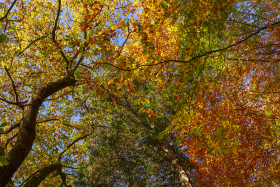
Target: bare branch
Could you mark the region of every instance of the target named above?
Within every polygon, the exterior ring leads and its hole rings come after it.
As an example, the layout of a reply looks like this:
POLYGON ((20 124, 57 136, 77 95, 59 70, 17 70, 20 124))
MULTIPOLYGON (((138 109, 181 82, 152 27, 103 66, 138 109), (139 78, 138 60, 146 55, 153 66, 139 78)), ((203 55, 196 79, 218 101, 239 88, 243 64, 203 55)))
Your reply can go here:
POLYGON ((1 19, 0 17, 0 22, 4 20, 5 19, 7 19, 7 17, 10 12, 14 6, 17 0, 14 0, 12 4, 6 13, 1 19))
POLYGON ((69 166, 63 165, 61 166, 63 167, 73 169, 78 170, 79 168, 69 166))
POLYGON ((38 41, 44 38, 46 38, 51 34, 47 34, 49 35, 39 37, 37 38, 27 45, 27 47, 26 47, 21 51, 19 52, 18 56, 19 56, 24 53, 25 49, 26 50, 32 45, 38 41))
POLYGON ((46 119, 48 120, 38 121, 37 124, 39 123, 43 123, 53 121, 58 121, 60 119, 46 119))
POLYGON ((66 147, 65 147, 63 151, 59 153, 61 154, 58 155, 58 162, 60 163, 61 162, 61 158, 64 153, 73 145, 80 140, 81 140, 89 136, 91 134, 87 134, 85 135, 80 137, 76 139, 72 142, 66 147))
POLYGON ((62 171, 61 166, 59 170, 58 171, 59 176, 60 175, 62 182, 61 183, 62 185, 60 186, 64 186, 69 187, 71 186, 67 185, 66 180, 66 174, 63 172, 62 171))
POLYGON ((56 34, 55 34, 58 24, 58 22, 60 14, 61 4, 61 0, 58 0, 58 6, 57 15, 55 21, 54 27, 52 31, 52 38, 55 42, 56 38, 55 40, 56 34))
POLYGON ((61 5, 61 0, 58 0, 58 6, 57 15, 55 21, 54 27, 52 31, 52 39, 55 44, 59 49, 59 51, 65 61, 66 61, 67 65, 66 69, 68 73, 68 71, 70 62, 69 61, 67 57, 62 50, 58 43, 56 39, 56 32, 55 34, 58 25, 59 15, 60 17, 61 5))
POLYGON ((8 104, 10 104, 18 106, 18 103, 12 102, 7 100, 3 98, 0 98, 0 100, 6 102, 8 104))
POLYGON ((36 119, 40 108, 44 100, 51 95, 67 87, 74 86, 77 81, 71 76, 66 76, 66 77, 47 83, 39 87, 33 92, 24 108, 21 121, 20 119, 20 128, 18 132, 18 137, 15 143, 6 155, 9 164, 4 166, 0 167, 0 186, 5 186, 23 162, 28 155, 31 149, 35 139, 36 135, 36 119))
POLYGON ((74 128, 78 130, 82 130, 81 129, 72 125, 67 124, 63 123, 62 125, 69 127, 74 128))
POLYGON ((267 26, 262 27, 253 33, 249 35, 243 39, 235 43, 223 48, 215 50, 212 50, 201 54, 194 57, 189 60, 186 61, 182 60, 167 60, 163 61, 153 64, 140 65, 140 66, 135 68, 125 69, 110 63, 94 63, 96 64, 109 65, 123 71, 132 71, 140 68, 141 67, 145 67, 154 66, 166 63, 172 62, 185 63, 189 63, 193 61, 202 57, 204 57, 217 52, 221 52, 238 45, 246 41, 259 33, 264 30, 270 28, 279 24, 280 24, 280 20, 279 22, 274 22, 276 23, 265 25, 267 26))
POLYGON ((19 122, 15 124, 5 131, 1 133, 0 134, 7 134, 14 130, 14 129, 19 127, 20 126, 20 122, 19 122))
MULTIPOLYGON (((81 55, 81 56, 74 68, 71 70, 72 74, 74 73, 74 72, 79 66, 83 60, 84 59, 84 55, 81 55)), ((85 46, 85 48, 86 48, 86 47, 85 46)), ((85 49, 84 50, 85 52, 85 49)))
POLYGON ((49 101, 58 99, 72 92, 73 91, 69 91, 67 92, 66 92, 59 96, 54 98, 48 99, 45 100, 48 101, 49 101))
POLYGON ((122 52, 127 41, 128 40, 131 33, 130 31, 129 22, 128 23, 127 22, 128 26, 127 32, 128 34, 126 38, 121 47, 121 49, 118 55, 118 58, 120 56, 122 52))
POLYGON ((15 94, 15 100, 19 107, 23 109, 23 106, 19 103, 18 94, 16 90, 16 87, 14 82, 7 68, 5 66, 4 68, 5 70, 8 75, 9 78, 12 84, 13 89, 15 94))
POLYGON ((246 59, 232 58, 227 58, 227 60, 236 61, 251 62, 279 62, 280 60, 280 59, 246 59))

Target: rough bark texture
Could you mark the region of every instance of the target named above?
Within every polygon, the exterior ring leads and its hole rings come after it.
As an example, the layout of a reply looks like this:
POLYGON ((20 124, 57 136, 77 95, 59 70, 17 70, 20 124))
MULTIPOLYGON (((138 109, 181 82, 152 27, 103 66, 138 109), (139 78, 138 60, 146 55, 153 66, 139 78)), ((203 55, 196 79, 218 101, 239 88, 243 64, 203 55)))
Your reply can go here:
POLYGON ((162 149, 165 153, 165 156, 170 160, 173 167, 176 173, 178 174, 180 182, 184 187, 192 187, 196 186, 196 185, 192 179, 188 172, 188 170, 186 166, 175 151, 172 146, 170 146, 167 142, 162 148, 162 149))
POLYGON ((27 181, 24 186, 25 187, 37 187, 48 175, 57 170, 60 170, 61 166, 60 164, 53 164, 48 166, 47 166, 38 171, 28 180, 27 181))
POLYGON ((0 187, 5 187, 9 181, 25 159, 29 153, 31 149, 36 136, 35 128, 36 126, 36 119, 39 109, 46 98, 58 91, 70 86, 72 86, 77 82, 72 76, 67 76, 67 77, 59 79, 55 81, 46 84, 36 89, 25 106, 24 107, 22 118, 20 124, 18 135, 16 142, 9 152, 6 155, 9 164, 0 168, 0 187))

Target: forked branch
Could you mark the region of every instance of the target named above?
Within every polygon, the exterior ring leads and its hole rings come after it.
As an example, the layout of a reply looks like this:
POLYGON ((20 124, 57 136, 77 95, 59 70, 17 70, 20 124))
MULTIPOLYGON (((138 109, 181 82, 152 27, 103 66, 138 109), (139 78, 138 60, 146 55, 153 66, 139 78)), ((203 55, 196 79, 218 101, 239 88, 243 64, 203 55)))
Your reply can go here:
POLYGON ((7 19, 8 15, 14 6, 17 0, 14 0, 13 2, 7 11, 5 15, 1 18, 0 17, 0 22, 5 21, 3 20, 7 19))

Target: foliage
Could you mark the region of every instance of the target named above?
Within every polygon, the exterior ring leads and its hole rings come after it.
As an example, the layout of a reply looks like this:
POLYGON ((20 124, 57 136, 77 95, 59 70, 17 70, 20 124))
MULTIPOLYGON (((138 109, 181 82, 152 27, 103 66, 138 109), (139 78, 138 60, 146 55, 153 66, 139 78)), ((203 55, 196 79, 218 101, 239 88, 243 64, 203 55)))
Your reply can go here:
MULTIPOLYGON (((112 153, 112 159, 117 150, 129 158, 129 153, 142 148, 146 151, 144 155, 132 156, 142 165, 147 165, 148 159, 143 158, 147 152, 152 157, 158 156, 165 160, 163 155, 153 152, 154 146, 144 148, 146 138, 155 138, 152 142, 156 141, 163 142, 157 134, 161 133, 162 137, 172 137, 170 141, 179 143, 185 155, 196 168, 185 173, 189 179, 195 178, 198 185, 241 185, 270 186, 279 184, 279 101, 279 4, 278 0, 258 1, 202 0, 80 0, 53 1, 31 0, 6 0, 0 3, 0 118, 9 125, 1 128, 1 164, 8 164, 0 167, 0 186, 5 186, 11 178, 16 185, 34 183, 48 186, 59 183, 65 186, 74 182, 78 174, 76 167, 87 163, 89 142, 81 143, 89 136, 100 144, 90 149, 103 150, 102 154, 112 153), (128 103, 140 114, 138 118, 142 120, 164 120, 170 126, 160 129, 155 133, 134 126, 146 123, 127 123, 133 116, 130 111, 120 104, 127 97, 128 103), (97 98, 95 106, 101 112, 91 119, 79 114, 80 109, 92 103, 92 98, 97 98), (110 145, 106 139, 115 139, 118 133, 122 134, 119 144, 110 145), (98 119, 109 127, 100 128, 91 124, 98 119), (149 92, 139 91, 138 85, 148 85, 149 92), (107 78, 107 72, 119 72, 107 78), (125 145, 130 149, 116 148, 120 145, 125 145), (132 142, 141 143, 134 148, 132 142), (103 117, 110 121, 110 127, 103 117), (153 99, 149 100, 149 94, 153 95, 153 99), (8 162, 2 160, 4 155, 8 162), (169 105, 172 110, 167 112, 169 105)), ((135 181, 126 174, 125 180, 141 183, 139 176, 135 175, 135 181)), ((149 178, 155 172, 151 166, 151 173, 146 170, 140 171, 149 178)), ((113 168, 108 168, 106 177, 115 175, 113 168)), ((119 171, 127 169, 120 161, 116 166, 120 167, 119 171)), ((182 170, 183 166, 177 165, 177 170, 182 170)))
MULTIPOLYGON (((119 91, 117 96, 112 93, 113 89, 107 90, 100 98, 93 95, 87 105, 83 107, 84 109, 83 115, 85 119, 89 120, 91 125, 95 129, 91 139, 87 142, 90 150, 89 159, 89 163, 82 167, 81 172, 91 180, 88 184, 115 186, 161 185, 169 183, 171 178, 179 174, 171 170, 172 164, 172 160, 166 156, 164 149, 164 145, 168 144, 170 146, 169 151, 175 151, 177 156, 186 167, 190 169, 190 163, 176 144, 174 137, 170 136, 162 136, 162 132, 168 127, 169 123, 167 116, 172 112, 172 107, 168 103, 156 102, 165 98, 155 91, 152 86, 145 83, 139 83, 135 78, 134 83, 135 89, 132 93, 128 87, 122 87, 119 91), (163 114, 160 116, 156 116, 145 111, 157 110, 163 114)), ((104 77, 104 82, 111 77, 118 77, 109 73, 110 74, 104 77)), ((115 84, 110 87, 116 87, 115 84)), ((83 181, 82 177, 79 181, 83 181)))

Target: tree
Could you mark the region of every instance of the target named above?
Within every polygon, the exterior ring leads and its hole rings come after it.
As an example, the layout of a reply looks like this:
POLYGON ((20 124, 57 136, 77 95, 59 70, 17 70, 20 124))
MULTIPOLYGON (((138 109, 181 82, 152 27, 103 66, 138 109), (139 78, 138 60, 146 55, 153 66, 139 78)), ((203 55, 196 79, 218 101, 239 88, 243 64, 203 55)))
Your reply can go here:
MULTIPOLYGON (((194 179, 188 174, 191 169, 191 164, 186 156, 182 152, 176 142, 175 135, 162 136, 162 132, 169 126, 169 121, 168 117, 174 111, 168 103, 158 101, 166 99, 155 90, 151 84, 143 83, 133 80, 134 90, 124 86, 118 90, 118 95, 112 93, 117 87, 116 83, 109 84, 110 90, 104 88, 106 93, 99 97, 92 95, 88 103, 83 106, 82 111, 84 117, 95 130, 90 139, 88 139, 87 143, 90 150, 89 155, 89 161, 86 166, 82 165, 80 182, 88 178, 87 185, 100 184, 109 186, 144 185, 152 186, 167 184, 168 181, 176 176, 184 186, 191 186, 195 185, 194 179), (155 110, 162 115, 157 116, 152 112, 148 113, 145 111, 152 111, 155 110)), ((119 77, 109 72, 109 75, 104 76, 104 83, 111 79, 111 77, 119 77)))
MULTIPOLYGON (((79 84, 83 84, 91 74, 102 69, 102 58, 108 60, 118 55, 112 49, 121 53, 121 47, 115 46, 114 41, 118 32, 127 24, 126 18, 131 10, 132 2, 108 1, 22 1, 4 1, 1 19, 1 42, 1 112, 1 118, 9 123, 1 138, 9 164, 1 167, 0 172, 0 185, 4 187, 29 155, 23 168, 30 173, 30 166, 44 158, 31 158, 41 152, 47 159, 39 164, 50 165, 59 161, 56 153, 73 140, 68 137, 76 138, 86 133, 82 130, 76 131, 64 125, 71 120, 72 115, 73 100, 69 99, 70 93, 74 93, 73 89, 78 85, 77 81, 81 80, 79 84), (89 71, 84 66, 89 63, 89 58, 95 58, 101 56, 99 60, 100 64, 93 64, 93 70, 89 71), (29 152, 34 144, 36 152, 29 152), (51 126, 46 122, 57 121, 51 126), (65 105, 65 111, 60 109, 65 105)), ((18 182, 22 182, 25 173, 21 172, 16 177, 18 182)), ((67 159, 62 162, 67 162, 67 159)))
MULTIPOLYGON (((235 4, 224 4, 218 1, 222 9, 226 6, 231 11, 222 11, 221 15, 214 10, 219 7, 200 2, 198 8, 182 9, 177 9, 176 16, 184 15, 191 15, 192 11, 204 12, 209 19, 200 20, 199 15, 196 21, 190 16, 186 19, 194 25, 185 24, 178 26, 183 29, 178 31, 176 26, 170 28, 162 27, 145 33, 151 27, 151 23, 158 23, 155 14, 167 15, 156 9, 149 9, 152 3, 142 4, 144 12, 141 16, 145 17, 139 27, 143 32, 133 38, 134 42, 126 44, 126 49, 140 55, 143 66, 150 66, 159 65, 160 69, 145 69, 133 74, 134 79, 136 73, 140 81, 149 75, 154 75, 153 79, 156 83, 156 90, 163 90, 176 110, 175 114, 170 117, 171 125, 167 133, 173 132, 181 138, 181 145, 187 147, 185 154, 189 156, 197 169, 192 172, 193 176, 199 179, 199 184, 206 185, 225 184, 244 185, 248 184, 257 185, 270 185, 279 184, 279 131, 277 119, 278 113, 278 87, 274 77, 277 77, 279 56, 278 46, 279 40, 278 35, 279 19, 276 13, 278 9, 275 5, 276 1, 262 2, 239 2, 235 4), (172 60, 162 60, 160 55, 161 51, 165 51, 167 56, 173 56, 172 60), (169 43, 162 42, 155 36, 163 36, 168 39, 172 38, 169 43), (215 13, 219 20, 213 19, 215 13), (214 28, 218 28, 217 32, 213 33, 214 28), (142 39, 141 45, 136 42, 142 39), (223 170, 223 175, 219 172, 223 170), (183 43, 175 43, 179 41, 183 43)), ((123 73, 127 83, 133 91, 133 83, 129 78, 131 73, 123 73)), ((168 20, 176 25, 176 21, 167 19, 163 25, 168 25, 168 20)), ((148 113, 157 111, 149 110, 148 113)))
MULTIPOLYGON (((170 125, 164 133, 175 135, 187 149, 185 153, 196 168, 191 174, 202 184, 223 184, 224 182, 234 184, 270 185, 279 183, 279 125, 277 120, 278 108, 277 102, 278 98, 279 21, 277 0, 261 1, 226 1, 218 0, 208 1, 168 0, 156 1, 152 0, 120 1, 103 0, 31 1, 6 0, 1 5, 0 19, 1 25, 0 46, 0 59, 1 91, 0 98, 1 116, 3 131, 1 135, 1 163, 6 165, 0 167, 0 186, 5 186, 16 172, 13 182, 17 184, 28 184, 28 180, 38 179, 38 184, 44 181, 46 185, 56 184, 61 181, 64 186, 74 181, 75 176, 67 175, 75 170, 78 162, 86 163, 86 157, 82 157, 85 145, 77 141, 85 138, 94 130, 88 127, 88 122, 80 119, 75 108, 87 102, 87 97, 93 93, 101 96, 105 94, 105 88, 118 97, 118 89, 112 91, 110 86, 114 81, 118 88, 127 87, 132 95, 135 90, 134 80, 141 82, 149 81, 156 91, 165 97, 175 111, 168 119, 170 125), (104 83, 99 75, 112 68, 119 69, 121 74, 104 83), (223 171, 223 176, 215 171, 223 171)), ((144 110, 148 116, 159 115, 156 110, 144 110)))
MULTIPOLYGON (((279 36, 275 33, 279 28, 279 18, 275 15, 278 10, 275 6, 276 1, 252 1, 238 4, 226 21, 225 30, 230 36, 223 39, 222 46, 217 49, 211 48, 209 53, 205 52, 209 59, 205 63, 206 67, 210 65, 211 71, 207 72, 207 69, 202 70, 202 74, 197 76, 197 82, 189 101, 178 103, 179 110, 174 117, 173 125, 174 132, 179 134, 182 139, 182 145, 188 146, 187 153, 194 156, 190 158, 198 169, 192 174, 201 180, 198 181, 206 185, 214 184, 255 185, 272 185, 279 184, 279 134, 279 129, 277 124, 278 108, 277 100, 278 96, 278 87, 274 77, 278 74, 279 49, 275 46, 279 45, 279 36), (218 59, 223 60, 222 71, 214 71, 213 63, 218 59)), ((182 89, 178 89, 178 98, 187 98, 183 94, 182 89)), ((179 76, 184 80, 184 73, 179 76)))

